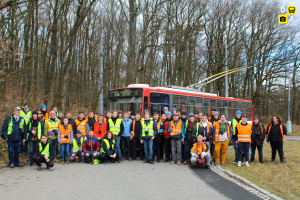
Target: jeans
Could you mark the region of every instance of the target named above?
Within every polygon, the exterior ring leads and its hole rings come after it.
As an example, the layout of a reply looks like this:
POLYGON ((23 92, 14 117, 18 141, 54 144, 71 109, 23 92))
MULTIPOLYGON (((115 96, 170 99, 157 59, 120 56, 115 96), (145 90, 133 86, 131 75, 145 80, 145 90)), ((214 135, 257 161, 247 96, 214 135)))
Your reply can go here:
POLYGON ((182 145, 181 139, 171 139, 172 156, 172 161, 175 162, 181 162, 181 145, 182 147, 181 143, 182 145))
POLYGON ((68 143, 63 143, 61 144, 60 145, 60 149, 61 159, 68 159, 69 157, 69 148, 70 144, 68 143))
POLYGON ((236 142, 236 140, 237 139, 233 138, 233 142, 235 153, 235 158, 238 158, 238 146, 236 142))
POLYGON ((39 140, 35 141, 29 141, 30 147, 30 164, 33 164, 33 154, 34 150, 38 144, 39 142, 39 140))
MULTIPOLYGON (((96 157, 93 158, 97 158, 100 154, 99 152, 94 151, 87 151, 87 152, 89 155, 89 157, 93 157, 92 153, 93 154, 96 152, 97 153, 96 157)), ((81 153, 82 157, 87 158, 88 158, 84 152, 81 153)))
POLYGON ((272 150, 272 160, 275 160, 276 158, 276 151, 278 151, 280 157, 280 161, 284 161, 283 148, 283 142, 281 141, 279 142, 270 142, 270 143, 272 150))
POLYGON ((20 164, 19 161, 19 156, 20 146, 23 141, 19 140, 7 140, 7 142, 9 150, 9 164, 13 164, 17 165, 20 164))
POLYGON ((155 147, 156 149, 157 160, 160 160, 161 152, 160 154, 161 150, 160 148, 161 146, 161 136, 158 136, 154 138, 153 145, 153 161, 155 157, 155 147))
POLYGON ((252 150, 251 155, 251 161, 254 161, 255 158, 255 154, 256 148, 258 149, 259 157, 259 159, 260 163, 263 159, 263 153, 262 148, 263 150, 263 144, 261 145, 251 144, 251 152, 252 150))
POLYGON ((123 157, 126 157, 126 149, 127 151, 127 157, 129 158, 131 157, 130 146, 130 136, 127 137, 126 135, 126 137, 124 136, 121 137, 122 145, 122 151, 123 157))
POLYGON ((26 140, 24 145, 23 142, 20 144, 20 149, 21 153, 26 154, 28 151, 28 145, 29 141, 26 140))
POLYGON ((120 136, 116 136, 115 139, 115 152, 118 158, 121 158, 121 154, 120 143, 120 136))
POLYGON ((165 154, 166 160, 169 160, 170 159, 171 149, 171 139, 169 138, 164 138, 165 154))
POLYGON ((192 148, 194 143, 196 143, 196 141, 192 140, 185 140, 184 143, 184 147, 183 160, 186 161, 190 160, 191 158, 191 154, 190 152, 192 148))
POLYGON ((54 157, 55 159, 57 155, 57 143, 58 145, 57 139, 53 140, 49 140, 49 143, 52 145, 54 157))
MULTIPOLYGON (((211 154, 209 153, 208 152, 206 156, 204 156, 206 164, 206 165, 210 165, 211 154)), ((198 164, 197 158, 193 156, 191 156, 191 161, 193 166, 194 165, 198 164)))
POLYGON ((142 145, 139 139, 140 138, 134 137, 133 137, 132 140, 133 149, 132 158, 133 159, 135 160, 137 157, 137 147, 139 150, 139 154, 140 160, 143 160, 144 159, 143 144, 142 145))
POLYGON ((243 158, 242 154, 244 153, 245 157, 245 161, 248 162, 249 160, 249 156, 250 142, 238 142, 237 146, 238 145, 239 154, 238 152, 238 161, 242 161, 242 156, 243 158))
POLYGON ((145 158, 148 160, 152 160, 153 156, 153 140, 151 139, 143 139, 144 146, 145 158))

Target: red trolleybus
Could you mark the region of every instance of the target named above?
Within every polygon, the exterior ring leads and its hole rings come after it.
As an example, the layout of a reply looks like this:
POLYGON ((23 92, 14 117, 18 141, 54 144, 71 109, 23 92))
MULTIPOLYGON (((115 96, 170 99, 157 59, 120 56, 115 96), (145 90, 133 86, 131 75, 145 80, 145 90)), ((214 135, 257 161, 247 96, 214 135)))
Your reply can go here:
POLYGON ((196 111, 210 116, 212 109, 215 109, 221 114, 225 113, 228 121, 233 119, 237 110, 241 110, 242 114, 247 114, 249 121, 252 121, 252 104, 251 100, 246 100, 222 97, 218 97, 217 94, 207 93, 201 92, 198 90, 182 87, 173 86, 161 87, 150 87, 146 84, 132 84, 125 88, 121 88, 109 90, 108 97, 108 102, 107 109, 112 110, 116 110, 129 111, 142 114, 146 110, 150 111, 150 115, 157 111, 160 115, 164 112, 164 107, 168 107, 169 111, 173 108, 187 113, 187 115, 196 111))

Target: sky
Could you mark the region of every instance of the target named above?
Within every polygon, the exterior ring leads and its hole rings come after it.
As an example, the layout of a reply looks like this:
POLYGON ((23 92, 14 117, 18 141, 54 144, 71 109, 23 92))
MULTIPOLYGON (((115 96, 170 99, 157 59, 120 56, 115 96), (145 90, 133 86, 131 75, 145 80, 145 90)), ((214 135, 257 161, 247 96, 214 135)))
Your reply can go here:
POLYGON ((286 6, 296 6, 296 18, 294 22, 295 24, 295 22, 300 23, 300 0, 281 0, 282 3, 285 8, 286 9, 287 9, 286 6))

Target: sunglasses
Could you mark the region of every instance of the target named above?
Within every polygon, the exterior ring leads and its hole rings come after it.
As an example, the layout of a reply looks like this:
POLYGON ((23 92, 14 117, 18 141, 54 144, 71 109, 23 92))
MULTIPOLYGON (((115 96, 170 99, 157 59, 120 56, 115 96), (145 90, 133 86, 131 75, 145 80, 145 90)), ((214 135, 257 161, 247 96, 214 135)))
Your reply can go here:
POLYGON ((39 113, 37 114, 41 114, 43 113, 39 113))

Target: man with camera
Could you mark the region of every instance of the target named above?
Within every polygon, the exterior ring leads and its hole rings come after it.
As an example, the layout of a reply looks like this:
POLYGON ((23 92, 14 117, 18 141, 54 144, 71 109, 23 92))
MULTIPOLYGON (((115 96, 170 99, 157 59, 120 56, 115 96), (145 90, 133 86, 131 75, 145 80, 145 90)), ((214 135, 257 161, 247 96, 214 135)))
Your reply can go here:
POLYGON ((36 149, 35 163, 38 167, 37 171, 41 171, 41 163, 46 163, 47 169, 49 169, 54 166, 53 157, 53 148, 51 144, 47 141, 47 137, 46 135, 42 135, 41 140, 41 142, 37 144, 36 149))
POLYGON ((256 148, 258 149, 259 157, 259 162, 262 163, 263 163, 263 143, 265 138, 265 134, 266 132, 264 126, 259 122, 259 118, 256 114, 253 118, 252 130, 251 141, 251 149, 252 153, 251 155, 251 159, 250 163, 254 162, 255 156, 255 152, 256 148))
POLYGON ((66 162, 66 164, 69 164, 68 157, 69 159, 69 153, 70 143, 74 142, 73 141, 73 135, 72 124, 69 123, 69 121, 68 117, 65 117, 63 121, 64 124, 63 125, 59 125, 58 134, 57 140, 60 145, 61 160, 60 162, 63 166, 66 162))
POLYGON ((153 120, 150 120, 150 116, 148 111, 146 111, 144 115, 145 117, 143 121, 141 122, 140 135, 140 141, 143 145, 144 143, 145 161, 144 159, 143 163, 149 163, 154 164, 153 159, 153 147, 154 133, 155 127, 153 120))
POLYGON ((14 166, 18 167, 22 167, 24 166, 20 164, 19 159, 19 155, 20 147, 21 143, 26 141, 27 135, 27 126, 25 120, 21 117, 20 116, 20 110, 22 110, 18 107, 17 106, 14 110, 14 115, 7 117, 4 121, 2 129, 3 135, 2 135, 4 140, 8 140, 7 141, 9 152, 9 164, 10 168, 13 168, 14 166))
POLYGON ((56 114, 55 111, 52 111, 51 110, 49 119, 47 119, 45 120, 44 131, 45 135, 46 135, 49 142, 52 145, 53 149, 54 158, 53 161, 58 163, 60 161, 56 158, 57 154, 57 140, 58 130, 60 123, 59 119, 56 118, 56 114))
POLYGON ((222 148, 221 157, 221 165, 225 166, 225 162, 227 150, 229 144, 230 134, 230 125, 226 120, 226 116, 225 114, 221 114, 221 116, 220 121, 216 122, 215 122, 214 126, 215 130, 214 144, 215 146, 214 153, 215 165, 219 164, 219 157, 220 151, 222 148))

